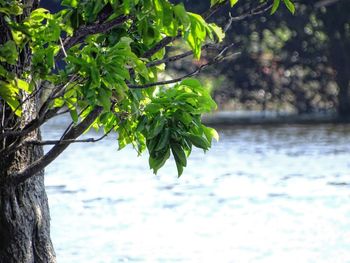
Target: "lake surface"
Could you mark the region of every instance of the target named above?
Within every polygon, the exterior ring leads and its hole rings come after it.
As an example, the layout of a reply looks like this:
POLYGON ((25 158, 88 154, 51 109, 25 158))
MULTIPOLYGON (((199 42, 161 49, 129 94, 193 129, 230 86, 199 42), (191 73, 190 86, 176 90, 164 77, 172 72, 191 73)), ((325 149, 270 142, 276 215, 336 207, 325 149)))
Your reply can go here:
MULTIPOLYGON (((199 150, 193 152, 188 162, 188 166, 181 178, 177 180, 175 164, 171 161, 156 176, 149 170, 146 155, 139 157, 132 148, 117 151, 116 137, 112 135, 105 140, 94 144, 74 144, 47 169, 46 182, 52 217, 52 235, 59 263, 82 262, 86 263, 135 262, 176 262, 180 263, 203 262, 225 263, 230 262, 326 262, 339 263, 350 262, 350 125, 327 125, 305 126, 288 125, 282 126, 254 126, 219 129, 220 141, 206 154, 199 150)), ((52 138, 62 129, 58 123, 45 126, 44 132, 45 138, 52 138)))

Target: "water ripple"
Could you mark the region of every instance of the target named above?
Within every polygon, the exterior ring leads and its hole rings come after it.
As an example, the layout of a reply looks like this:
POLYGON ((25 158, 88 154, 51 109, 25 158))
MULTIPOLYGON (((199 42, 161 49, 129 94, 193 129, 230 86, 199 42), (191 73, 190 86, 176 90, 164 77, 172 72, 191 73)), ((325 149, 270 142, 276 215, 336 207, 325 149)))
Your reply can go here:
MULTIPOLYGON (((115 262, 205 262, 302 262, 338 263, 349 262, 350 256, 350 208, 349 203, 350 125, 323 125, 315 126, 293 125, 267 127, 261 126, 240 127, 220 130, 221 141, 214 144, 213 149, 204 155, 202 151, 194 151, 183 176, 177 180, 175 164, 169 163, 154 177, 149 169, 146 155, 136 158, 136 154, 130 147, 120 152, 116 151, 116 141, 113 137, 94 145, 73 145, 52 165, 47 169, 46 181, 52 215, 52 233, 59 261, 63 263, 80 262, 104 263, 115 262)), ((44 137, 55 136, 59 123, 52 127, 47 126, 44 131, 44 137)))

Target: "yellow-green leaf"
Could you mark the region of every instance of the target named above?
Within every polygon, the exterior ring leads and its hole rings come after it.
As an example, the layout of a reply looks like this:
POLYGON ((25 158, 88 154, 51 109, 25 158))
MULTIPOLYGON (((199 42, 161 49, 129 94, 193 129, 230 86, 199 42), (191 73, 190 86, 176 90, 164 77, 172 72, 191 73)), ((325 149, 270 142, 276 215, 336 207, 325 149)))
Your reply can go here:
POLYGON ((32 90, 30 85, 25 81, 21 79, 16 79, 17 84, 18 88, 27 92, 31 92, 32 90))
POLYGON ((237 4, 238 0, 230 0, 230 6, 232 7, 237 4))

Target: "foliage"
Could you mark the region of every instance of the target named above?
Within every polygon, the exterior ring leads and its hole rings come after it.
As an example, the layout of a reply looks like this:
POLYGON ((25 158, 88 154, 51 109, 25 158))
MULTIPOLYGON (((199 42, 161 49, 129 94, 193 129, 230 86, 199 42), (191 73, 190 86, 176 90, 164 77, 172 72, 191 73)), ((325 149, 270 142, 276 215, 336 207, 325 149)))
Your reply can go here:
MULTIPOLYGON (((211 72, 207 76, 222 76, 226 79, 214 92, 214 97, 220 106, 230 109, 241 109, 289 111, 298 113, 329 112, 339 111, 342 96, 340 90, 345 89, 338 83, 341 76, 345 76, 349 81, 348 73, 343 74, 341 68, 346 69, 349 59, 348 50, 350 50, 349 31, 350 20, 346 11, 349 7, 349 1, 339 1, 319 9, 315 5, 324 1, 304 1, 295 2, 296 11, 293 15, 284 7, 272 16, 268 13, 264 13, 253 19, 247 20, 235 21, 230 30, 226 32, 225 43, 236 43, 236 49, 242 53, 226 63, 215 68, 215 73, 211 72)), ((239 1, 232 12, 232 16, 238 17, 249 11, 256 1, 239 1)), ((219 24, 224 24, 222 18, 229 10, 224 10, 213 20, 219 24)), ((196 8, 197 5, 189 2, 187 8, 191 9, 196 8)), ((350 99, 344 98, 344 102, 350 99)))
MULTIPOLYGON (((88 127, 103 128, 106 133, 112 130, 118 133, 118 141, 120 149, 131 143, 139 154, 147 149, 149 153, 149 164, 155 174, 172 154, 175 160, 179 177, 182 173, 193 146, 200 148, 205 151, 209 149, 213 138, 218 139, 218 135, 214 129, 204 126, 201 122, 201 114, 215 109, 216 105, 200 82, 194 79, 181 79, 169 85, 162 85, 158 78, 159 74, 166 69, 165 64, 159 63, 152 65, 148 63, 160 61, 167 56, 166 47, 172 43, 172 39, 182 38, 193 53, 194 58, 199 59, 204 44, 210 42, 216 44, 224 39, 225 35, 221 28, 213 23, 208 23, 203 16, 187 11, 182 3, 173 4, 166 0, 63 0, 61 10, 55 14, 44 8, 37 8, 27 16, 19 16, 24 12, 21 1, 14 0, 8 1, 0 0, 0 13, 10 30, 13 39, 0 46, 0 96, 20 119, 23 104, 27 97, 41 92, 44 86, 50 86, 49 95, 43 100, 38 121, 48 119, 49 113, 59 113, 67 109, 70 113, 74 126, 79 127, 97 108, 102 108, 102 112, 88 127), (28 49, 32 55, 31 65, 25 68, 16 75, 11 70, 13 66, 17 66, 22 53, 28 49)), ((211 0, 212 8, 229 2, 231 7, 235 6, 239 0, 211 0)), ((294 5, 288 0, 282 0, 290 11, 294 13, 294 5)), ((274 0, 273 13, 281 1, 274 0)))

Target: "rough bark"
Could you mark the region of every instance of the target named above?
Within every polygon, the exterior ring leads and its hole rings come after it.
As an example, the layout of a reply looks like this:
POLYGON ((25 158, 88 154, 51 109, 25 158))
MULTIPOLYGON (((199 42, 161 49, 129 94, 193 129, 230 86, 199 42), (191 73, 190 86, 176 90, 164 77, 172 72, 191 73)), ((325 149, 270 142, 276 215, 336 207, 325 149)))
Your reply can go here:
MULTIPOLYGON (((41 171, 35 176, 16 187, 8 187, 5 189, 1 189, 0 200, 0 262, 13 263, 45 263, 55 262, 55 255, 50 238, 50 220, 48 202, 45 190, 44 181, 44 171, 41 171)), ((30 146, 22 149, 6 159, 6 163, 2 163, 1 170, 1 176, 6 176, 7 172, 17 171, 39 158, 43 153, 41 146, 30 146)), ((35 131, 29 136, 34 137, 40 136, 39 131, 35 131)))
MULTIPOLYGON (((55 262, 55 255, 50 237, 50 220, 48 202, 45 190, 44 181, 44 171, 42 170, 26 181, 16 186, 12 186, 0 187, 0 263, 50 263, 55 262)), ((21 170, 40 158, 43 154, 43 146, 25 145, 17 151, 11 154, 4 154, 0 159, 0 176, 4 177, 21 170)), ((13 115, 4 102, 0 100, 2 122, 8 127, 2 127, 2 131, 15 125, 19 127, 23 127, 36 117, 38 112, 39 98, 35 97, 28 100, 22 107, 22 115, 20 118, 13 115)), ((29 48, 24 48, 19 57, 19 61, 17 66, 5 66, 19 77, 23 69, 30 67, 31 56, 29 48)), ((40 139, 40 130, 36 129, 24 137, 8 137, 0 141, 0 145, 1 149, 8 147, 14 140, 33 139, 40 139)), ((0 44, 4 43, 12 37, 2 17, 0 15, 0 44)), ((37 6, 38 1, 23 1, 25 5, 31 8, 37 6)), ((27 8, 20 19, 22 19, 31 11, 27 8)), ((26 98, 27 94, 22 94, 22 101, 26 98)))

